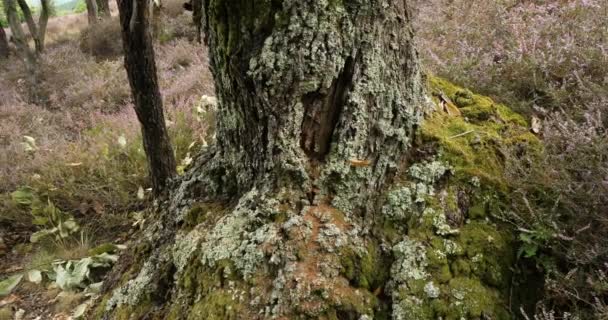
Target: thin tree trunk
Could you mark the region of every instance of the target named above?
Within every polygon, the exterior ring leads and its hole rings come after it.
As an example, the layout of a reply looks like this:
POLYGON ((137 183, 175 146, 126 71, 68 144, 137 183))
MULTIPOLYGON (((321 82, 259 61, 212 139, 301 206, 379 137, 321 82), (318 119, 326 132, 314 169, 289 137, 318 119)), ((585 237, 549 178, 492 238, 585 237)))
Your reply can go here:
POLYGON ((39 18, 38 24, 35 22, 30 9, 26 1, 24 0, 17 0, 20 7, 22 11, 31 36, 35 46, 35 52, 37 55, 41 54, 44 50, 44 46, 46 31, 47 24, 49 16, 50 8, 49 0, 41 0, 41 10, 39 18))
POLYGON ((3 27, 0 27, 0 58, 6 58, 8 57, 10 52, 9 47, 8 40, 5 31, 3 27))
POLYGON ((44 50, 47 25, 49 17, 50 11, 50 5, 49 0, 41 0, 41 12, 39 17, 38 28, 38 33, 37 37, 38 39, 38 43, 36 47, 36 50, 38 54, 42 53, 44 50))
POLYGON ((36 101, 36 95, 38 80, 38 63, 36 54, 31 50, 27 42, 27 40, 18 17, 15 0, 4 0, 7 17, 11 31, 12 37, 12 41, 14 42, 19 54, 24 61, 26 68, 29 81, 33 91, 32 95, 36 101))
POLYGON ((148 160, 148 165, 154 191, 158 195, 164 191, 169 179, 176 175, 176 162, 165 125, 161 96, 158 84, 156 67, 149 20, 149 0, 119 0, 118 2, 122 32, 123 44, 125 52, 125 64, 135 103, 135 110, 142 127, 143 142, 148 160))
POLYGON ((99 16, 104 19, 107 18, 111 17, 111 12, 108 0, 96 0, 99 16))
POLYGON ((191 0, 191 2, 193 21, 196 27, 196 38, 197 42, 201 43, 202 41, 202 30, 203 0, 191 0))
POLYGON ((31 36, 33 41, 34 41, 36 53, 41 52, 41 47, 42 47, 40 42, 38 28, 35 22, 30 9, 26 1, 24 0, 17 0, 22 12, 27 25, 30 32, 30 36, 31 36))
MULTIPOLYGON (((97 23, 98 9, 97 5, 96 0, 85 0, 87 11, 87 16, 89 25, 93 25, 97 23)), ((20 0, 23 1, 25 0, 20 0)))

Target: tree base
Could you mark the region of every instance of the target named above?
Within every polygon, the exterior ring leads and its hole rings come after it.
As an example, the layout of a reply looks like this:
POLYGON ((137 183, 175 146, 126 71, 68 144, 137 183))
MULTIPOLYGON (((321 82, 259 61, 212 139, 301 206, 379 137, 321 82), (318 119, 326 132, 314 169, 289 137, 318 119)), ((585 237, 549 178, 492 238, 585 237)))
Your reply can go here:
POLYGON ((416 319, 482 319, 511 319, 509 303, 515 254, 512 230, 493 221, 506 206, 506 190, 500 164, 502 160, 498 146, 515 146, 533 149, 538 143, 527 131, 523 119, 486 98, 470 94, 466 103, 457 99, 467 92, 440 80, 432 79, 434 91, 449 95, 465 114, 480 116, 482 112, 492 112, 493 117, 479 117, 470 121, 441 111, 428 118, 420 130, 416 159, 370 207, 376 211, 363 215, 336 209, 329 198, 320 198, 313 201, 298 188, 275 190, 272 183, 260 183, 234 203, 221 195, 232 189, 221 178, 228 172, 210 155, 201 157, 168 202, 160 206, 158 219, 143 232, 140 239, 106 283, 106 293, 96 311, 96 318, 113 319, 147 318, 172 319, 416 319), (455 140, 450 130, 458 125, 474 126, 483 136, 455 140), (475 154, 467 155, 466 150, 475 150, 475 154), (487 164, 476 163, 481 158, 487 164))

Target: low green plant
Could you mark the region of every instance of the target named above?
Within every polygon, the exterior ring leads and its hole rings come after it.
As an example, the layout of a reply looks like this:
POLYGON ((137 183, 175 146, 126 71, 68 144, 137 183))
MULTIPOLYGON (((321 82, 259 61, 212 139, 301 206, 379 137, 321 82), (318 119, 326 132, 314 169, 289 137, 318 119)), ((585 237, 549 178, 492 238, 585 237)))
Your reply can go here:
POLYGON ((28 187, 24 187, 17 190, 11 194, 13 201, 19 205, 28 207, 32 216, 32 223, 42 229, 30 235, 30 241, 33 243, 39 242, 47 238, 51 238, 55 241, 62 242, 67 238, 74 235, 80 228, 74 217, 61 211, 49 200, 44 202, 36 196, 33 189, 28 187))

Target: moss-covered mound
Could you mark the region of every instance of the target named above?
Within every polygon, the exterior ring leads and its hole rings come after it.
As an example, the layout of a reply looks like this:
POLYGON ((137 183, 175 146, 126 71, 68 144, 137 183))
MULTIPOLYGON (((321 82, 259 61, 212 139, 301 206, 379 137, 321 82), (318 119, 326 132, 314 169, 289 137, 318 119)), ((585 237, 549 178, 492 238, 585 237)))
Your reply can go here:
POLYGON ((508 226, 499 224, 495 218, 503 213, 509 206, 509 185, 504 173, 505 151, 534 152, 542 147, 539 140, 530 132, 525 119, 505 106, 494 102, 489 98, 477 95, 441 79, 430 77, 429 83, 430 92, 438 110, 428 117, 420 127, 418 145, 427 165, 413 165, 402 185, 389 194, 387 212, 393 212, 393 223, 384 223, 392 228, 399 223, 407 224, 406 237, 393 247, 396 259, 391 271, 392 281, 393 316, 397 319, 512 319, 512 313, 509 309, 512 271, 515 255, 514 233, 508 226), (405 214, 395 214, 395 208, 407 209, 405 214))
POLYGON ((329 200, 306 204, 298 194, 290 190, 251 190, 235 204, 190 202, 184 209, 162 217, 166 220, 150 227, 142 235, 143 241, 162 243, 152 250, 134 246, 135 263, 117 281, 116 289, 108 291, 96 311, 97 317, 108 319, 166 318, 175 319, 480 319, 511 319, 513 313, 509 308, 515 241, 512 230, 494 219, 508 207, 509 186, 504 174, 504 150, 514 148, 523 152, 540 149, 540 143, 529 131, 525 120, 502 105, 436 78, 429 78, 429 91, 436 108, 420 126, 412 154, 381 198, 363 214, 359 211, 337 210, 329 200), (167 222, 182 226, 169 235, 172 240, 156 240, 155 235, 166 233, 167 222))

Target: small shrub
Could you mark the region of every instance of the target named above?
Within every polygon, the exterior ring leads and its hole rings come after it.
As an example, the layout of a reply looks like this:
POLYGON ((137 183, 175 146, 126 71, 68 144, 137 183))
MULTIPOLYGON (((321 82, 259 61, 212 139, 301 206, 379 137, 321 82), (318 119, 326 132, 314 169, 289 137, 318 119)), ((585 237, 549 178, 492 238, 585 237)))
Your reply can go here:
POLYGON ((588 113, 584 122, 578 122, 564 114, 553 114, 545 123, 544 139, 546 147, 540 157, 524 161, 514 156, 508 160, 510 179, 514 187, 513 207, 510 219, 515 223, 521 232, 522 249, 534 247, 526 257, 533 260, 540 270, 545 273, 545 296, 541 303, 548 311, 560 313, 569 312, 581 319, 603 319, 608 315, 606 307, 608 300, 608 253, 604 242, 608 235, 608 220, 605 214, 608 210, 608 128, 602 123, 600 113, 588 113))
POLYGON ((127 104, 131 97, 130 89, 125 71, 121 60, 106 60, 98 62, 92 57, 67 44, 46 54, 43 69, 45 79, 43 85, 49 93, 49 103, 48 108, 71 113, 71 117, 86 127, 91 127, 90 116, 91 112, 113 113, 122 110, 127 104))
POLYGON ((82 31, 80 39, 80 47, 83 52, 90 54, 98 59, 115 59, 123 54, 120 24, 117 17, 114 17, 110 19, 104 19, 93 25, 89 26, 82 31))
POLYGON ((416 15, 415 22, 421 50, 426 66, 434 72, 479 91, 491 95, 528 114, 538 107, 548 110, 563 110, 570 114, 582 115, 587 107, 598 96, 608 96, 607 82, 608 64, 605 42, 608 35, 608 20, 604 17, 608 9, 608 2, 600 0, 509 1, 431 0, 427 1, 415 1, 416 15))
POLYGON ((172 13, 169 5, 167 9, 163 8, 162 27, 160 34, 156 37, 162 44, 176 39, 186 39, 193 42, 196 38, 196 28, 193 23, 191 14, 186 12, 181 8, 181 12, 177 11, 172 13), (178 14, 174 17, 172 17, 173 14, 178 14))

